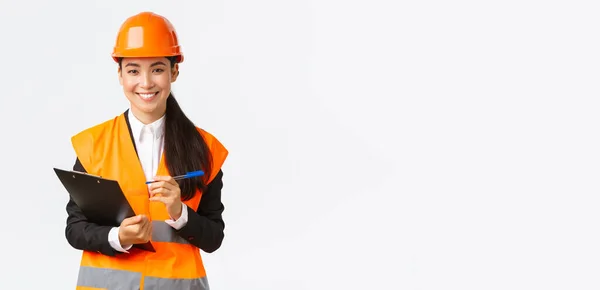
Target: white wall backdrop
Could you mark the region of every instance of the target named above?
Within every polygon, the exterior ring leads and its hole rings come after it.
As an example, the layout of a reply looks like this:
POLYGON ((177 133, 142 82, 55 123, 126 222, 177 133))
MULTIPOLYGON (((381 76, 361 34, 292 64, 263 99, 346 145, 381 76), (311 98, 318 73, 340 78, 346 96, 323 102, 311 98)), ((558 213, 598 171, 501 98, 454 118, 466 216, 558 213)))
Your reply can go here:
POLYGON ((179 33, 186 59, 173 89, 185 112, 200 126, 217 136, 232 153, 224 166, 226 239, 221 249, 204 257, 212 289, 429 289, 600 289, 600 194, 599 82, 600 78, 600 22, 598 1, 273 1, 22 1, 1 1, 0 11, 1 93, 0 118, 3 188, 0 289, 74 289, 80 253, 69 246, 64 236, 67 195, 51 167, 71 168, 75 157, 69 140, 72 135, 128 109, 110 55, 119 25, 129 16, 148 9, 170 19, 179 33))

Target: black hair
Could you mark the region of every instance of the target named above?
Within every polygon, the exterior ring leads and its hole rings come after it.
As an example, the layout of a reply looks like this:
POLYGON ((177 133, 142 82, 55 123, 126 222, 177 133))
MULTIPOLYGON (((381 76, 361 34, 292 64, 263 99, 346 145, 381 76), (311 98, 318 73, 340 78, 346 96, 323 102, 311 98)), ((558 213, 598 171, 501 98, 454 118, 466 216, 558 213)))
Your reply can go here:
MULTIPOLYGON (((192 171, 203 170, 205 174, 201 177, 184 179, 178 181, 181 191, 182 200, 188 200, 194 197, 196 189, 206 190, 208 178, 212 169, 212 157, 209 149, 203 137, 198 131, 195 125, 183 112, 175 98, 171 92, 167 100, 165 118, 164 149, 165 157, 165 163, 171 176, 181 175, 192 171)), ((173 70, 177 61, 177 57, 166 57, 170 62, 171 70, 173 70)), ((118 61, 120 69, 121 68, 122 58, 118 61)))

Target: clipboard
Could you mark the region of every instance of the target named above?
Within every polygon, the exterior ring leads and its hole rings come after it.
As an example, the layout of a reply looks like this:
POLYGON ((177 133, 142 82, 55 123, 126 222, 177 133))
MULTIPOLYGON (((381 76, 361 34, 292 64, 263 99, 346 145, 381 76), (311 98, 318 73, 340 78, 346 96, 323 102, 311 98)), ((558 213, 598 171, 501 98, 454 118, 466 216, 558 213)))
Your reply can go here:
MULTIPOLYGON (((131 217, 135 216, 135 212, 127 200, 119 184, 116 180, 112 180, 82 172, 65 170, 54 168, 55 173, 73 200, 78 206, 89 221, 101 225, 118 227, 125 218, 131 217)), ((156 252, 151 242, 142 244, 134 244, 133 247, 148 251, 156 252)))

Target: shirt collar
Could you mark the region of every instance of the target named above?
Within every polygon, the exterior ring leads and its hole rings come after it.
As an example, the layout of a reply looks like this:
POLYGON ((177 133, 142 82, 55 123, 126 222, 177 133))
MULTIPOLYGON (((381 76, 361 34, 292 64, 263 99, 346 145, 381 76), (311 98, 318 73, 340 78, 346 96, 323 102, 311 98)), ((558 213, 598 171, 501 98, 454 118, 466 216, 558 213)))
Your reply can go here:
POLYGON ((136 141, 140 141, 142 134, 141 136, 142 131, 145 127, 149 128, 151 132, 153 132, 155 138, 159 138, 163 136, 164 132, 164 126, 165 114, 160 118, 154 122, 150 124, 144 124, 135 117, 129 108, 128 113, 128 118, 130 123, 132 134, 136 141))

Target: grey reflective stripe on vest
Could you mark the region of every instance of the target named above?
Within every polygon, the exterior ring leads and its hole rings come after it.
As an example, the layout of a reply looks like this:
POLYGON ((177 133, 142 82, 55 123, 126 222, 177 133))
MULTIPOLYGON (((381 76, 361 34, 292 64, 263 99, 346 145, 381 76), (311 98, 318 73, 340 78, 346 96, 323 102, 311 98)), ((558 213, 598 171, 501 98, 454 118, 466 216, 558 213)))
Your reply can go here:
POLYGON ((161 242, 168 242, 185 244, 189 244, 189 242, 177 234, 174 228, 165 222, 163 221, 152 221, 152 241, 161 242))
MULTIPOLYGON (((140 284, 142 276, 141 273, 122 270, 107 269, 82 266, 79 271, 79 275, 77 285, 86 287, 101 288, 110 290, 123 289, 140 289, 140 284)), ((206 277, 194 279, 170 279, 145 276, 144 281, 144 290, 160 290, 164 289, 177 290, 209 290, 208 281, 206 277)))
POLYGON ((145 277, 144 290, 160 290, 165 289, 180 290, 209 290, 209 288, 207 277, 195 279, 170 279, 150 277, 145 277))
POLYGON ((79 286, 110 289, 138 289, 141 281, 141 273, 122 270, 89 267, 83 266, 79 268, 79 274, 77 284, 79 286))

